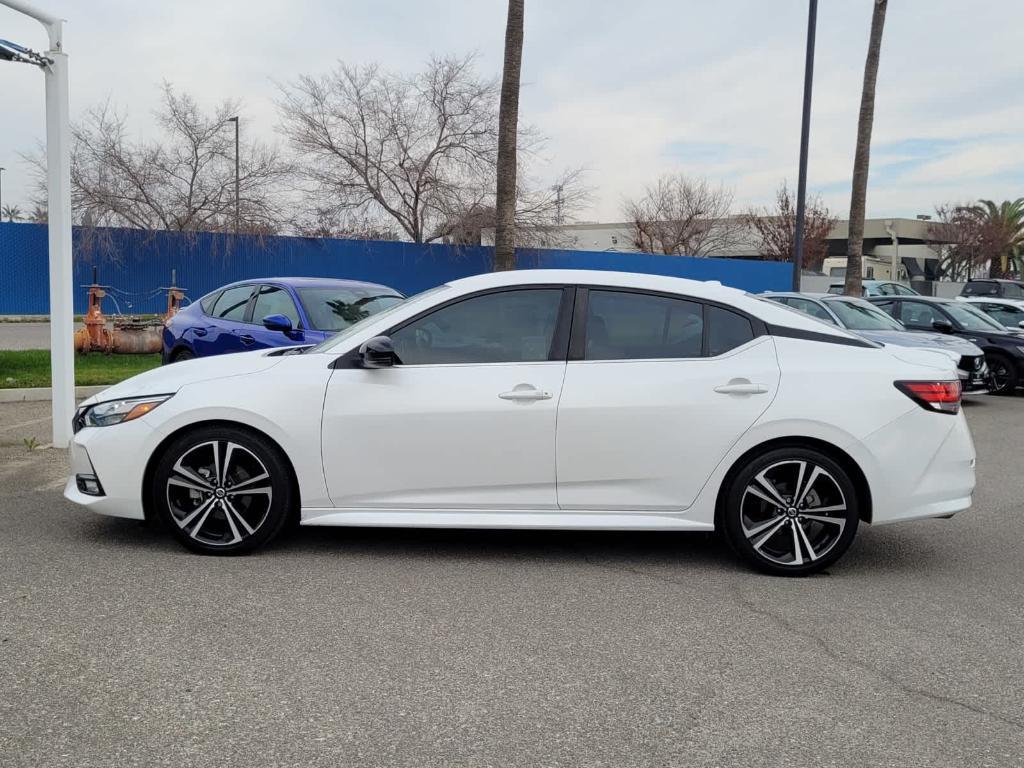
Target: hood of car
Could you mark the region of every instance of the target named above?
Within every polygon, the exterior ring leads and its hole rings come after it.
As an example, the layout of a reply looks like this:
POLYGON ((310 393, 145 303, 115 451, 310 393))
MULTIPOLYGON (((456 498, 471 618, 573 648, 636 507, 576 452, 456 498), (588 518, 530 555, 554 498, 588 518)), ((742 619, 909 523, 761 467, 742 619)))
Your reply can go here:
POLYGON ((256 351, 194 359, 162 366, 135 376, 108 388, 84 401, 84 405, 118 399, 151 395, 175 393, 184 386, 214 379, 250 374, 271 368, 281 361, 282 357, 269 355, 273 350, 256 351))
POLYGON ((877 331, 863 331, 858 333, 866 338, 875 342, 897 346, 925 348, 946 350, 960 356, 965 355, 976 356, 982 354, 982 350, 969 340, 953 335, 923 332, 890 330, 879 330, 877 331))

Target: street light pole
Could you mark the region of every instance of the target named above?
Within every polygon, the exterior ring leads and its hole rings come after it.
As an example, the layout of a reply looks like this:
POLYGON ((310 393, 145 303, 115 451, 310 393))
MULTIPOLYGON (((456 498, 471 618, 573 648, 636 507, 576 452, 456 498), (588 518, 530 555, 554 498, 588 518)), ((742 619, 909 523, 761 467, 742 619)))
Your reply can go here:
POLYGON ((235 225, 234 229, 237 236, 240 232, 240 163, 239 140, 239 117, 235 116, 228 119, 228 122, 233 122, 235 127, 235 225))
POLYGON ((803 102, 796 214, 794 246, 794 257, 792 281, 792 290, 799 291, 801 287, 801 275, 804 246, 804 227, 808 153, 813 72, 817 8, 817 0, 809 0, 809 7, 805 65, 803 102))
POLYGON ((70 185, 70 137, 68 95, 68 58, 62 48, 62 20, 21 0, 0 0, 1 4, 39 21, 48 32, 49 48, 41 65, 45 74, 47 155, 49 278, 52 404, 52 444, 56 447, 67 447, 71 437, 71 421, 75 405, 73 339, 72 241, 70 185))
MULTIPOLYGON (((0 212, 2 212, 2 173, 6 170, 4 167, 0 167, 0 212)), ((0 213, 0 221, 2 221, 2 213, 0 213)))

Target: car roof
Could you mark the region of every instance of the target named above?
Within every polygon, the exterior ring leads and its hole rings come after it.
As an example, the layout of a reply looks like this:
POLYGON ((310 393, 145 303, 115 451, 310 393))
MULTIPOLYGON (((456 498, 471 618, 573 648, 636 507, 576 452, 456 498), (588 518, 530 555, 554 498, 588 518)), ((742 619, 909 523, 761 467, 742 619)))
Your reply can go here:
POLYGON ((939 303, 943 304, 952 303, 956 303, 957 299, 953 298, 919 295, 892 295, 888 296, 881 296, 863 297, 867 300, 879 299, 884 300, 898 300, 921 301, 932 303, 939 303))
POLYGON ((776 291, 767 291, 759 295, 770 297, 774 296, 781 297, 787 297, 802 298, 818 300, 834 296, 834 294, 830 294, 819 292, 776 291))
POLYGON ((347 287, 376 288, 388 290, 400 293, 396 289, 380 284, 349 279, 335 278, 301 277, 256 277, 238 281, 221 286, 218 290, 229 288, 242 285, 261 283, 274 283, 295 288, 306 287, 321 287, 342 288, 347 287))
POLYGON ((655 274, 592 270, 554 269, 533 269, 495 272, 472 276, 449 282, 448 285, 462 293, 508 286, 555 284, 580 285, 614 289, 624 288, 671 293, 728 304, 767 323, 847 338, 854 335, 777 303, 769 301, 740 289, 726 286, 717 281, 701 281, 655 274))
POLYGON ((1024 285, 1024 281, 1011 279, 999 278, 970 278, 967 282, 987 282, 1002 283, 1024 285))

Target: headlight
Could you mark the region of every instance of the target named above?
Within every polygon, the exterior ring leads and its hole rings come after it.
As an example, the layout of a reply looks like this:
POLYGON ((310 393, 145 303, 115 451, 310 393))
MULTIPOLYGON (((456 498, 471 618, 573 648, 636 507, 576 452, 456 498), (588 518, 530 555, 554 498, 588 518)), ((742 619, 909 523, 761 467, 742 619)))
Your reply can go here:
POLYGON ((80 409, 74 420, 76 428, 87 427, 103 427, 130 421, 141 417, 150 412, 171 397, 171 395, 154 396, 108 401, 80 409))

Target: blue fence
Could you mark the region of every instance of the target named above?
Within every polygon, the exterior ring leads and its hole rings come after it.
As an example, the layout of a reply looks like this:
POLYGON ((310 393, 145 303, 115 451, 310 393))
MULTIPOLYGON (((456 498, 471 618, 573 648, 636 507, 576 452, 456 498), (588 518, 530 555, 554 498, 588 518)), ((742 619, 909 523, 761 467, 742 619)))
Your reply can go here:
MULTIPOLYGON (((176 270, 178 285, 187 289, 190 298, 197 298, 219 286, 236 280, 276 276, 344 277, 382 283, 410 294, 451 280, 492 270, 493 249, 488 247, 289 237, 235 237, 223 234, 156 232, 122 229, 75 229, 73 240, 75 296, 75 312, 85 312, 86 292, 76 286, 92 283, 92 267, 98 267, 100 283, 113 286, 107 312, 158 312, 164 310, 165 296, 160 287, 169 285, 172 270, 176 270)), ((672 257, 633 253, 544 250, 523 250, 516 255, 518 268, 567 268, 629 271, 711 280, 752 291, 788 289, 790 282, 790 266, 780 263, 731 259, 672 257)), ((46 225, 0 222, 0 315, 48 314, 48 266, 46 225)))

